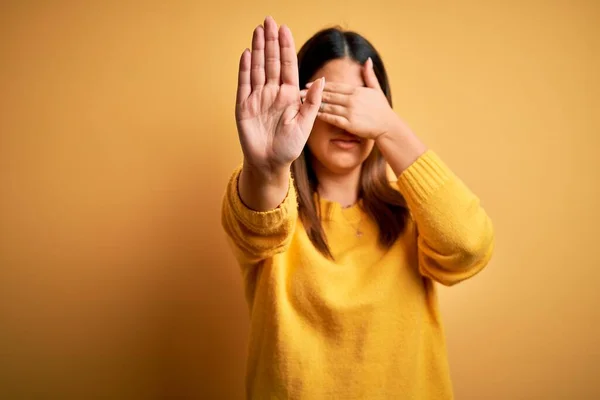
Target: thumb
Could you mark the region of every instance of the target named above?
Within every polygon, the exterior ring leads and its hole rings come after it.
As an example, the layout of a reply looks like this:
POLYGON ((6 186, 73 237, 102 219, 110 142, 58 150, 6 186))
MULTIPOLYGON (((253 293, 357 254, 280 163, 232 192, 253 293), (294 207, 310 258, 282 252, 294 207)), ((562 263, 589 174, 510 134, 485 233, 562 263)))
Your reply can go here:
POLYGON ((365 63, 362 70, 363 72, 363 78, 367 87, 381 90, 381 88, 377 78, 374 71, 372 58, 370 56, 365 63))
POLYGON ((310 86, 306 95, 305 101, 303 103, 300 108, 298 118, 300 118, 298 122, 303 132, 308 135, 312 129, 315 120, 321 104, 323 89, 325 85, 325 78, 323 77, 310 86))

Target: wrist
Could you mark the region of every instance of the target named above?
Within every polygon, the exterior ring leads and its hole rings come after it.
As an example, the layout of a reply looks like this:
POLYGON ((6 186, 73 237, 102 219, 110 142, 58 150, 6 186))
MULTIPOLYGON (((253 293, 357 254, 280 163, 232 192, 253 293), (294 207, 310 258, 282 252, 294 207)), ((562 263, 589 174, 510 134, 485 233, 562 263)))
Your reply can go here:
POLYGON ((291 165, 276 165, 268 166, 270 165, 260 166, 254 165, 245 160, 243 161, 242 173, 251 184, 256 187, 277 186, 287 186, 290 174, 290 169, 291 165))
POLYGON ((284 199, 289 189, 290 169, 280 168, 257 168, 245 162, 239 175, 238 190, 242 203, 252 210, 257 211, 267 211, 276 208, 284 199))
POLYGON ((379 142, 389 140, 397 140, 397 138, 403 138, 412 135, 414 135, 410 129, 401 119, 396 113, 392 111, 392 115, 388 119, 388 123, 386 124, 386 128, 381 134, 376 137, 376 143, 379 142))
POLYGON ((392 168, 397 176, 398 176, 422 155, 427 151, 427 147, 398 116, 396 121, 390 125, 390 129, 377 137, 375 143, 388 163, 392 168))

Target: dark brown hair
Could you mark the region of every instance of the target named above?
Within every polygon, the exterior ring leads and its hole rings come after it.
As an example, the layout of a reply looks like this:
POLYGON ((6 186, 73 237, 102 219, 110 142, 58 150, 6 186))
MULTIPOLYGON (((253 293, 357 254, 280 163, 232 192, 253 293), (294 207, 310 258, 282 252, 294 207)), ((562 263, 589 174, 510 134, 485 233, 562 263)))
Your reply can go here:
MULTIPOLYGON (((392 105, 391 92, 386 72, 381 57, 370 42, 357 33, 335 27, 319 31, 303 45, 298 54, 299 76, 299 84, 302 89, 319 69, 329 61, 341 58, 350 58, 362 65, 371 57, 375 73, 390 105, 392 105)), ((362 208, 379 226, 379 243, 385 247, 390 247, 404 230, 408 213, 404 199, 400 193, 390 185, 387 175, 387 165, 379 149, 375 147, 362 165, 358 196, 362 201, 362 208)), ((318 179, 312 167, 310 150, 306 145, 302 154, 292 165, 292 172, 298 197, 300 218, 311 241, 322 254, 333 259, 321 222, 318 206, 313 195, 317 191, 318 179)))

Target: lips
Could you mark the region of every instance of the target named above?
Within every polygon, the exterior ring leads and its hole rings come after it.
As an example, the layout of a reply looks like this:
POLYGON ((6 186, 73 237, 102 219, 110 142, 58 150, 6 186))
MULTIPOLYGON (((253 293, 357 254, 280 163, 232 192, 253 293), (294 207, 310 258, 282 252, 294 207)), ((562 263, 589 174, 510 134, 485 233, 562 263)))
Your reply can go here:
POLYGON ((332 139, 333 142, 339 142, 356 143, 360 143, 362 142, 358 139, 332 139))
POLYGON ((341 138, 336 138, 331 140, 331 143, 337 147, 342 149, 344 150, 348 150, 356 147, 360 145, 361 141, 361 140, 357 138, 352 138, 345 137, 341 138))
POLYGON ((352 135, 348 135, 347 133, 347 135, 336 137, 330 140, 340 142, 361 143, 362 141, 359 137, 352 135))

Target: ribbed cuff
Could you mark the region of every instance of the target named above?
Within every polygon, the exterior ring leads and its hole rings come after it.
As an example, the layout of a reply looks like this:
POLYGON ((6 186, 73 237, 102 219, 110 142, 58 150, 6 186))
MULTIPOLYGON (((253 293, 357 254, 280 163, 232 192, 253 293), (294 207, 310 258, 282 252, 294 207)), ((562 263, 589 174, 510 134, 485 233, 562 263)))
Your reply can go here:
POLYGON ((422 155, 399 176, 398 183, 399 189, 409 204, 420 204, 425 202, 450 180, 454 179, 453 173, 432 150, 429 150, 422 155))
POLYGON ((297 218, 297 199, 293 181, 290 175, 288 191, 285 198, 279 206, 272 210, 266 211, 256 211, 249 208, 243 203, 240 197, 238 189, 238 183, 242 168, 241 166, 236 169, 231 177, 228 185, 227 194, 228 199, 235 217, 237 219, 250 230, 259 233, 267 233, 273 229, 278 227, 284 222, 292 218, 297 218))

